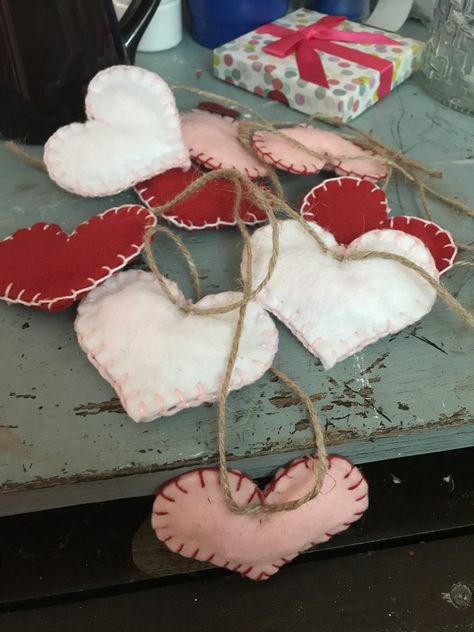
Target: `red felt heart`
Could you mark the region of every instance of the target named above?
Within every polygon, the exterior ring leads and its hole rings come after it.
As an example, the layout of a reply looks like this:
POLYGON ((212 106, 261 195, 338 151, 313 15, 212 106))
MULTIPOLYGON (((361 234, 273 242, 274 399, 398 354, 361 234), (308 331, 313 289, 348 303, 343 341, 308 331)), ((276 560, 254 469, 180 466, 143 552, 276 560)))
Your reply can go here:
MULTIPOLYGON (((227 226, 232 226, 236 224, 233 213, 235 193, 232 183, 224 179, 216 179, 210 181, 198 190, 162 215, 166 220, 179 227, 191 230, 195 229, 216 228, 227 226)), ((151 208, 158 207, 170 201, 202 175, 198 169, 192 167, 188 170, 174 169, 170 170, 136 186, 136 190, 144 204, 151 208)), ((256 224, 266 220, 266 213, 250 201, 244 190, 241 203, 240 214, 245 224, 256 224)))
POLYGON ((38 307, 45 310, 58 311, 65 309, 124 266, 142 251, 145 230, 156 223, 156 218, 148 209, 138 205, 128 205, 110 209, 82 223, 69 236, 56 224, 37 223, 27 228, 20 229, 0 242, 0 298, 9 302, 38 307))
MULTIPOLYGON (((171 550, 182 555, 229 569, 251 579, 259 580, 266 579, 277 572, 281 567, 312 546, 327 541, 334 535, 346 529, 361 517, 368 505, 368 486, 361 472, 347 460, 338 456, 329 456, 327 469, 321 490, 317 496, 295 510, 264 514, 238 515, 231 512, 226 504, 217 468, 203 468, 192 470, 165 484, 156 497, 153 508, 152 525, 158 537, 171 550)), ((234 469, 229 472, 229 484, 234 500, 241 505, 273 505, 296 500, 310 491, 314 484, 314 457, 305 457, 294 461, 286 467, 279 470, 269 485, 262 492, 251 478, 234 469)))
POLYGON ((390 211, 384 191, 371 182, 353 177, 340 177, 327 180, 311 189, 304 199, 300 211, 305 220, 314 222, 333 234, 338 243, 348 245, 363 234, 375 229, 396 229, 412 235, 421 240, 430 251, 438 269, 441 274, 451 268, 457 253, 457 248, 451 235, 436 224, 416 217, 404 216, 387 217, 390 211))

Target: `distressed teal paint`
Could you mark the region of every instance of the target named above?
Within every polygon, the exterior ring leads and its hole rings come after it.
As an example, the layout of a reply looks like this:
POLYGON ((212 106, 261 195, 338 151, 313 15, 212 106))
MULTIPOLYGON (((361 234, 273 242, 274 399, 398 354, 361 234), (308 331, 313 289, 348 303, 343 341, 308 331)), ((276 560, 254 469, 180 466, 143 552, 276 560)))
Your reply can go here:
MULTIPOLYGON (((93 405, 111 400, 116 395, 79 350, 73 330, 74 309, 57 315, 0 303, 0 489, 0 514, 153 492, 158 484, 187 465, 215 462, 216 407, 197 408, 147 424, 136 425, 120 412, 97 412, 93 405)), ((281 346, 275 363, 313 395, 327 430, 329 447, 359 463, 473 445, 473 360, 474 335, 439 300, 432 313, 416 326, 372 345, 328 372, 281 326, 281 346)), ((445 190, 474 201, 472 119, 441 107, 424 94, 413 78, 355 121, 414 157, 443 170, 445 190)), ((254 475, 266 474, 312 443, 304 412, 291 399, 286 388, 265 378, 229 397, 227 446, 232 462, 254 475)), ((0 146, 0 238, 36 221, 56 222, 68 231, 93 214, 136 198, 131 193, 100 200, 81 199, 61 191, 41 173, 23 164, 0 146)), ((162 74, 165 79, 215 91, 253 107, 271 119, 302 121, 303 117, 280 104, 264 100, 212 78, 208 51, 186 40, 179 48, 160 54, 139 56, 138 63, 162 74), (195 78, 197 69, 204 71, 200 79, 195 78)), ((182 233, 201 271, 204 292, 210 293, 238 287, 240 244, 236 230, 182 233)), ((154 247, 160 266, 191 295, 185 267, 166 239, 160 236, 154 247)), ((472 269, 458 268, 447 275, 446 284, 466 306, 473 308, 472 269)), ((388 196, 394 213, 417 213, 416 196, 403 182, 392 182, 388 196)), ((463 242, 473 241, 472 222, 433 206, 435 218, 463 242)), ((291 202, 295 204, 321 178, 281 175, 291 202)), ((182 110, 197 104, 198 98, 180 93, 177 100, 182 110)))

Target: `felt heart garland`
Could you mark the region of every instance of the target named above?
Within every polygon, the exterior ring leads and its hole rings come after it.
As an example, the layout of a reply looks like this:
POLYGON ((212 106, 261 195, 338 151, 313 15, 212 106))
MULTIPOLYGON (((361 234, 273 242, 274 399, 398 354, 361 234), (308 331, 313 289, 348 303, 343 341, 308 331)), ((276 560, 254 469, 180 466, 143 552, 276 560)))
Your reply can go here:
MULTIPOLYGON (((79 343, 100 374, 114 387, 127 413, 136 422, 153 420, 159 417, 172 415, 181 410, 216 400, 225 368, 237 316, 235 311, 211 316, 194 315, 180 311, 179 306, 186 304, 186 300, 174 282, 166 283, 179 305, 172 304, 151 273, 135 270, 117 274, 87 296, 79 306, 75 327, 79 343)), ((239 355, 229 390, 236 390, 259 379, 271 365, 278 346, 278 333, 271 319, 256 303, 248 306, 239 355)), ((206 296, 194 305, 201 308, 225 306, 241 298, 240 293, 227 292, 206 296)))
POLYGON ((182 134, 190 155, 195 162, 208 169, 234 169, 252 178, 260 178, 267 176, 267 170, 263 164, 248 151, 240 142, 238 136, 239 123, 235 118, 230 117, 199 110, 192 110, 181 115, 182 134))
POLYGON ((0 299, 52 311, 57 311, 65 309, 126 265, 143 250, 145 230, 156 224, 156 217, 147 209, 138 205, 127 205, 108 210, 83 222, 69 236, 56 224, 37 223, 27 228, 22 228, 0 242, 0 299))
MULTIPOLYGON (((153 507, 152 526, 160 540, 175 553, 226 568, 254 580, 264 580, 278 572, 281 567, 311 547, 328 540, 334 535, 346 529, 361 517, 368 505, 368 489, 366 481, 358 469, 343 457, 329 456, 326 473, 320 493, 302 506, 292 511, 262 515, 236 515, 229 510, 221 487, 217 468, 202 468, 194 470, 166 483, 157 494, 153 507)), ((293 500, 311 489, 314 482, 313 457, 306 457, 294 461, 286 467, 279 470, 268 486, 262 492, 252 479, 235 470, 229 472, 233 496, 240 504, 249 506, 270 505, 293 500)))
MULTIPOLYGON (((218 178, 211 181, 161 215, 165 220, 179 227, 191 230, 211 228, 218 228, 237 225, 234 213, 235 190, 231 182, 223 178, 218 178)), ((189 170, 173 169, 137 185, 135 189, 143 203, 150 208, 160 207, 173 199, 202 176, 202 172, 193 166, 189 170)), ((266 220, 266 213, 258 206, 252 203, 244 188, 241 202, 240 215, 243 221, 250 225, 260 223, 266 220)))
POLYGON ((434 223, 416 217, 404 216, 389 217, 389 208, 385 192, 374 184, 357 178, 342 177, 327 180, 311 189, 305 197, 300 210, 302 216, 305 220, 315 222, 333 234, 337 242, 347 246, 356 238, 373 229, 393 229, 403 231, 420 239, 430 251, 441 275, 452 267, 457 254, 457 248, 450 233, 434 223))
POLYGON ((288 128, 281 128, 275 132, 267 131, 256 131, 252 137, 252 143, 258 155, 266 162, 282 170, 297 174, 306 175, 316 174, 323 169, 336 172, 341 175, 352 175, 373 181, 379 180, 387 176, 388 170, 386 163, 371 152, 362 148, 334 133, 303 124, 288 128), (318 157, 310 154, 302 148, 293 145, 285 138, 281 134, 299 143, 310 150, 317 153, 318 157))
POLYGON ((45 144, 44 159, 49 175, 60 187, 82 196, 105 196, 120 192, 139 182, 175 167, 188 168, 190 164, 188 153, 183 143, 180 127, 180 122, 173 95, 169 87, 157 74, 132 66, 114 66, 98 73, 89 84, 85 102, 87 118, 87 123, 74 123, 61 128, 45 144))
MULTIPOLYGON (((415 272, 394 261, 385 259, 350 260, 351 255, 373 251, 399 255, 414 263, 436 280, 439 276, 430 252, 418 238, 397 230, 372 230, 359 237, 346 247, 337 243, 332 235, 316 224, 308 224, 309 233, 296 220, 280 221, 280 237, 279 256, 271 280, 258 295, 256 300, 286 325, 311 353, 318 357, 326 369, 386 335, 396 332, 417 321, 431 310, 436 298, 436 291, 415 272), (312 238, 311 231, 318 237, 318 243, 312 238)), ((270 227, 266 226, 253 233, 252 243, 254 286, 264 277, 272 251, 270 227)))

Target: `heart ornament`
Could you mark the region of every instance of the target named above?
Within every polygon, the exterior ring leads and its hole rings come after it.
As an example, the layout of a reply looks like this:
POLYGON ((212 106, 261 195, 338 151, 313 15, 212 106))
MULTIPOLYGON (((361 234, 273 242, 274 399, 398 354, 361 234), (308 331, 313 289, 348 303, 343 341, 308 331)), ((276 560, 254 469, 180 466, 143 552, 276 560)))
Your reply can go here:
POLYGON ((239 123, 235 118, 200 110, 193 110, 181 114, 181 119, 183 138, 193 161, 210 170, 222 168, 229 169, 235 169, 251 178, 259 178, 267 176, 267 168, 240 143, 238 136, 239 123))
MULTIPOLYGON (((236 225, 234 210, 235 191, 232 183, 222 178, 217 178, 206 183, 199 189, 161 215, 166 220, 176 226, 190 230, 214 229, 236 225)), ((200 177, 203 173, 192 166, 189 170, 173 169, 136 185, 135 189, 143 203, 150 208, 155 208, 163 205, 172 200, 200 177)), ((240 215, 245 224, 252 225, 266 221, 266 213, 256 205, 252 203, 243 186, 240 215)))
MULTIPOLYGON (((115 389, 127 414, 136 422, 148 421, 217 399, 231 346, 238 310, 216 315, 197 315, 183 312, 169 300, 151 272, 130 270, 116 275, 91 293, 79 305, 75 328, 80 345, 99 372, 115 389)), ((259 379, 271 365, 278 346, 278 333, 270 317, 258 304, 250 304, 247 309, 237 360, 229 390, 236 390, 259 379)), ((205 308, 225 306, 240 299, 242 294, 226 292, 207 296, 196 303, 197 307, 205 308)), ((181 305, 187 301, 174 282, 168 281, 168 286, 181 305)))
MULTIPOLYGON (((284 323, 309 351, 319 358, 326 369, 386 335, 396 332, 419 320, 431 310, 436 298, 436 291, 416 273, 397 262, 384 259, 348 260, 339 261, 322 249, 297 220, 280 221, 280 252, 274 272, 269 282, 255 299, 284 323)), ((419 238, 398 230, 372 230, 359 237, 347 246, 338 244, 332 234, 315 224, 308 224, 309 229, 320 237, 327 248, 338 254, 365 251, 376 251, 400 255, 422 268, 436 280, 438 272, 430 252, 419 238)), ((271 227, 265 226, 256 230, 251 239, 253 256, 253 286, 258 285, 265 276, 272 251, 271 227)))
MULTIPOLYGON (((327 469, 320 494, 295 510, 273 513, 245 515, 234 515, 227 506, 219 480, 218 468, 203 468, 191 471, 165 484, 158 493, 153 506, 152 526, 157 536, 173 552, 234 571, 253 580, 264 580, 278 572, 280 568, 311 547, 327 541, 334 535, 346 529, 361 517, 368 505, 368 486, 360 471, 343 457, 329 456, 327 469)), ((298 459, 277 472, 272 482, 262 492, 251 478, 235 470, 229 472, 230 487, 235 501, 242 506, 271 505, 296 500, 311 490, 314 484, 313 457, 298 459)))
POLYGON ((147 209, 138 205, 127 205, 108 210, 83 222, 69 235, 56 224, 37 223, 27 228, 20 229, 0 242, 0 299, 7 301, 51 311, 64 310, 126 265, 143 250, 145 229, 156 225, 156 217, 147 209))
POLYGON ((352 175, 373 181, 379 180, 386 177, 388 172, 387 165, 371 152, 362 148, 338 135, 306 124, 302 124, 292 127, 279 129, 280 132, 322 156, 321 158, 313 156, 305 150, 294 146, 285 139, 272 132, 266 131, 256 131, 252 138, 252 143, 258 155, 267 163, 273 165, 281 170, 302 175, 310 175, 318 173, 322 170, 334 171, 341 175, 352 175))
POLYGON ((90 197, 111 195, 127 189, 137 183, 175 167, 188 168, 190 164, 188 153, 182 139, 180 121, 173 94, 163 79, 154 73, 133 66, 114 66, 98 73, 89 84, 85 102, 87 121, 83 123, 75 123, 59 128, 45 144, 44 161, 51 179, 64 189, 82 196, 90 197))
POLYGON ((457 247, 450 233, 433 222, 416 217, 399 215, 389 217, 390 210, 385 191, 369 181, 351 177, 341 177, 327 180, 311 189, 305 197, 300 210, 302 217, 309 222, 315 222, 333 234, 337 242, 347 246, 356 238, 373 229, 393 229, 403 231, 420 239, 430 251, 440 274, 443 274, 452 267, 457 254, 457 247))

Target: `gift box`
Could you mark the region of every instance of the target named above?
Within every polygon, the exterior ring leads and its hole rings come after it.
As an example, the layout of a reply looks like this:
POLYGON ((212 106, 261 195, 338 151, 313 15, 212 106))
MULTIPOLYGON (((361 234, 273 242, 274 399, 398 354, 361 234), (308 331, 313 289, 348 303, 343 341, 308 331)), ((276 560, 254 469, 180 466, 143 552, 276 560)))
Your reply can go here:
POLYGON ((382 31, 335 16, 326 16, 314 11, 300 9, 217 48, 213 52, 214 74, 220 79, 261 96, 278 100, 303 113, 340 117, 345 121, 351 120, 382 98, 411 75, 420 64, 424 43, 395 34, 386 34, 382 31))

